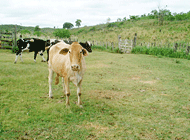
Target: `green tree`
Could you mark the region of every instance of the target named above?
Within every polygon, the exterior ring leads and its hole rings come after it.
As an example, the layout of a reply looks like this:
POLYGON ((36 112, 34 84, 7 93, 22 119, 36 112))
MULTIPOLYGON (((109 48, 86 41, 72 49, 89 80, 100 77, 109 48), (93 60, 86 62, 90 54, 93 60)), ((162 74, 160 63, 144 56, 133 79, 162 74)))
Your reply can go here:
POLYGON ((123 21, 127 21, 127 18, 125 17, 124 16, 123 21))
POLYGON ((26 33, 30 34, 32 33, 28 30, 26 28, 25 30, 21 30, 20 33, 23 34, 28 34, 26 33))
POLYGON ((42 30, 39 28, 39 25, 37 25, 34 30, 34 32, 42 30))
POLYGON ((33 34, 33 35, 37 35, 39 38, 43 33, 39 31, 35 31, 33 34))
POLYGON ((81 22, 83 22, 79 19, 77 19, 76 23, 75 21, 76 25, 77 27, 78 25, 78 29, 81 25, 81 22))
POLYGON ((107 22, 108 23, 110 23, 111 19, 111 18, 108 17, 107 22))
POLYGON ((74 28, 73 27, 74 25, 72 23, 66 22, 63 24, 63 28, 68 29, 74 28))
POLYGON ((70 37, 70 33, 69 30, 65 29, 55 29, 55 31, 53 33, 55 37, 64 38, 69 38, 70 37))

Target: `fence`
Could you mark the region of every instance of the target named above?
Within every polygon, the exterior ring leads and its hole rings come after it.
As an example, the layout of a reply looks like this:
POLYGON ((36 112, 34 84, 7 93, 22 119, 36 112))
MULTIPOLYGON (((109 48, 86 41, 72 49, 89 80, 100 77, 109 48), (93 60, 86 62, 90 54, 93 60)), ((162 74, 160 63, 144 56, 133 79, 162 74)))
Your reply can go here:
POLYGON ((0 33, 0 48, 9 48, 9 47, 6 46, 10 46, 10 49, 12 48, 13 44, 13 37, 12 33, 0 33))
MULTIPOLYGON (((133 47, 137 46, 136 45, 137 34, 135 32, 135 36, 133 40, 126 39, 122 39, 120 35, 118 35, 118 42, 113 42, 105 41, 107 42, 99 41, 91 41, 93 46, 95 45, 96 46, 100 46, 107 47, 105 48, 111 47, 112 51, 114 48, 119 48, 120 52, 125 53, 130 53, 133 47)), ((82 42, 87 42, 84 40, 79 40, 82 42)))
POLYGON ((0 49, 13 49, 14 46, 16 46, 16 24, 15 26, 15 32, 13 33, 4 32, 0 32, 0 49))
POLYGON ((148 48, 150 47, 154 47, 167 48, 173 48, 174 52, 179 51, 177 50, 185 49, 186 51, 186 53, 188 56, 190 49, 189 43, 174 43, 176 42, 172 43, 167 43, 157 42, 151 43, 143 42, 136 45, 140 46, 144 46, 148 48))

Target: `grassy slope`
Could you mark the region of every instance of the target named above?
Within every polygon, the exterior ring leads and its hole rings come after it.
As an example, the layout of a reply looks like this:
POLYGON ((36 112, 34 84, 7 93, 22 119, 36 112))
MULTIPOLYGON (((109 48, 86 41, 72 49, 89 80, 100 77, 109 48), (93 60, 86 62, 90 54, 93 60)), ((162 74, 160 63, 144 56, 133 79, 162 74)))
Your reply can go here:
POLYGON ((83 82, 82 91, 83 110, 73 103, 77 101, 76 88, 71 83, 71 108, 65 108, 65 98, 63 96, 61 83, 57 86, 53 85, 54 99, 48 99, 48 73, 47 64, 41 62, 40 56, 37 57, 37 63, 33 63, 33 53, 23 53, 24 64, 19 61, 17 64, 13 64, 15 56, 8 51, 0 50, 0 111, 0 139, 35 139, 33 138, 42 139, 97 139, 175 139, 190 139, 190 131, 189 127, 190 111, 189 104, 190 98, 189 94, 190 78, 190 61, 181 59, 176 63, 175 59, 165 58, 157 58, 152 56, 128 54, 115 54, 95 51, 86 58, 87 70, 83 82))
POLYGON ((137 41, 138 43, 147 42, 151 43, 155 42, 160 43, 160 42, 165 43, 170 43, 177 42, 181 43, 184 42, 189 43, 190 41, 190 22, 189 20, 185 21, 174 21, 172 22, 166 21, 163 26, 159 26, 157 22, 157 20, 141 20, 137 21, 127 21, 118 27, 108 28, 107 27, 108 24, 99 25, 95 26, 96 31, 89 31, 94 27, 85 27, 78 29, 73 29, 72 28, 71 33, 76 35, 77 37, 78 35, 79 40, 89 40, 93 41, 94 40, 107 42, 105 41, 116 42, 118 41, 118 34, 119 36, 120 34, 123 39, 132 39, 134 38, 134 34, 137 33, 137 41), (78 32, 79 30, 83 30, 83 32, 79 33, 78 32))
MULTIPOLYGON (((153 20, 149 19, 143 20, 144 19, 137 21, 127 21, 122 23, 124 24, 121 24, 122 22, 115 23, 119 26, 117 27, 107 28, 108 24, 104 24, 93 26, 88 27, 76 28, 70 30, 72 37, 78 37, 79 40, 101 41, 106 42, 106 41, 118 43, 118 34, 119 36, 120 34, 123 39, 132 39, 134 38, 134 34, 137 33, 137 42, 140 43, 146 42, 151 43, 157 42, 157 44, 161 42, 164 43, 172 43, 176 42, 181 43, 185 42, 188 43, 190 42, 190 20, 180 21, 165 21, 163 26, 159 26, 157 20, 153 20), (91 30, 94 29, 96 30, 91 30)), ((54 29, 52 28, 42 28, 41 31, 46 35, 44 36, 39 37, 43 39, 54 38, 53 33, 54 29)), ((20 31, 25 29, 29 30, 32 34, 27 34, 22 37, 29 37, 33 36, 34 27, 28 27, 18 26, 17 28, 19 32, 20 31)), ((0 25, 0 30, 9 30, 14 31, 14 26, 10 25, 0 25)))

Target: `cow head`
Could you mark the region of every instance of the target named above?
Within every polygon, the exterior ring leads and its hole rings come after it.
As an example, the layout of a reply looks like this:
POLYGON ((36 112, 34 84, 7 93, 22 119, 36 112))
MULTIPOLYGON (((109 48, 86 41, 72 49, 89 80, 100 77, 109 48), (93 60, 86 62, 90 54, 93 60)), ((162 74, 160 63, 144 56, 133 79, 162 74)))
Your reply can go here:
POLYGON ((69 48, 65 48, 60 51, 59 53, 63 55, 69 55, 70 62, 71 66, 71 69, 74 71, 79 71, 81 67, 81 61, 83 58, 83 57, 88 55, 88 51, 81 46, 78 42, 75 42, 71 44, 69 48))
POLYGON ((92 51, 91 46, 92 48, 92 44, 88 41, 87 41, 84 43, 80 42, 80 45, 84 48, 89 52, 91 53, 92 51))
POLYGON ((18 48, 24 49, 24 48, 28 47, 29 43, 29 41, 28 40, 20 39, 17 41, 17 44, 18 48))

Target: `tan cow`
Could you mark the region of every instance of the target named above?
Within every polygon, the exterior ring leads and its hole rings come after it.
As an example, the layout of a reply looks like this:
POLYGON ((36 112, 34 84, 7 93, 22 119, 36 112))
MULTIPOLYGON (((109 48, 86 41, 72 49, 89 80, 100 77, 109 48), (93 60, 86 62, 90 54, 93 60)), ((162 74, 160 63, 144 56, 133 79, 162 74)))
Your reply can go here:
POLYGON ((59 76, 62 77, 63 82, 63 88, 65 89, 66 99, 66 105, 70 105, 69 100, 70 93, 69 84, 71 80, 77 87, 78 103, 78 104, 81 108, 82 107, 81 96, 81 85, 84 73, 85 73, 86 66, 84 56, 87 56, 88 54, 87 50, 82 47, 78 42, 75 42, 70 45, 67 44, 63 42, 59 42, 51 47, 49 53, 49 97, 51 98, 53 97, 52 90, 52 80, 54 71, 57 74, 56 79, 56 84, 60 83, 59 82, 59 76))

